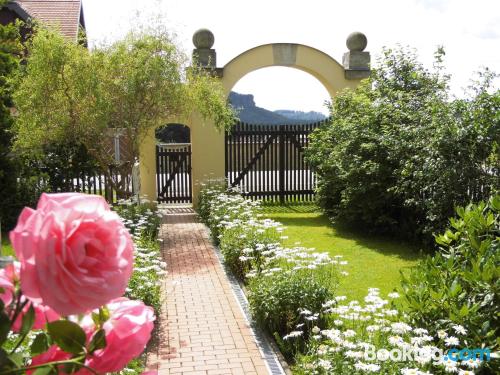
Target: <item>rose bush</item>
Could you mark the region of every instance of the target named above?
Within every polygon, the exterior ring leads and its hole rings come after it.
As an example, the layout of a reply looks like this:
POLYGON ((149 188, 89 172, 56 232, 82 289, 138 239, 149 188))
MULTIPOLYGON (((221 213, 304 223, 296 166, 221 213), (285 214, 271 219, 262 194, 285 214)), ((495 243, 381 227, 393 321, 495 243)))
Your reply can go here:
MULTIPOLYGON (((138 301, 133 301, 126 298, 119 298, 110 302, 107 306, 110 316, 102 326, 102 336, 99 328, 89 314, 80 321, 86 335, 86 343, 89 348, 96 336, 103 337, 106 343, 104 348, 96 350, 87 357, 84 365, 100 373, 105 373, 119 371, 125 367, 132 359, 140 355, 150 338, 153 327, 154 317, 153 309, 138 301)), ((56 361, 70 359, 70 354, 64 351, 56 345, 52 345, 46 352, 34 357, 31 365, 41 365, 56 361)), ((76 372, 80 374, 89 374, 88 370, 84 368, 76 372)))
MULTIPOLYGON (((20 298, 20 302, 24 307, 18 314, 17 319, 12 324, 12 332, 18 332, 21 330, 23 317, 29 313, 30 308, 33 308, 34 312, 34 316, 33 329, 42 329, 46 322, 50 322, 59 319, 61 316, 48 306, 30 301, 23 296, 20 298)), ((15 296, 15 287, 16 283, 19 283, 19 274, 20 266, 19 262, 14 262, 7 265, 4 269, 0 269, 0 288, 3 288, 4 292, 0 296, 5 306, 10 306, 15 296)), ((7 308, 9 312, 11 309, 7 308)))
MULTIPOLYGON (((90 357, 87 364, 94 369, 101 373, 118 371, 125 367, 130 360, 140 355, 150 338, 153 327, 154 317, 153 308, 144 305, 142 302, 130 300, 126 298, 120 298, 112 301, 107 306, 110 312, 110 317, 103 325, 107 345, 105 348, 98 350, 90 357)), ((97 328, 94 324, 93 328, 95 333, 97 328)))
POLYGON ((132 271, 133 261, 133 246, 130 235, 116 213, 111 211, 103 197, 74 193, 48 194, 43 193, 40 198, 36 211, 26 207, 21 213, 16 227, 10 234, 10 239, 21 265, 21 288, 24 294, 36 303, 42 301, 62 315, 79 314, 101 306, 112 299, 123 295, 132 271))
POLYGON ((150 338, 155 318, 154 309, 141 302, 122 297, 131 275, 133 266, 133 244, 130 234, 117 214, 113 212, 102 197, 77 193, 42 194, 36 209, 25 208, 19 217, 17 226, 9 235, 19 262, 13 262, 0 270, 0 373, 36 373, 40 371, 46 374, 66 373, 93 374, 120 371, 132 360, 141 354, 150 338))

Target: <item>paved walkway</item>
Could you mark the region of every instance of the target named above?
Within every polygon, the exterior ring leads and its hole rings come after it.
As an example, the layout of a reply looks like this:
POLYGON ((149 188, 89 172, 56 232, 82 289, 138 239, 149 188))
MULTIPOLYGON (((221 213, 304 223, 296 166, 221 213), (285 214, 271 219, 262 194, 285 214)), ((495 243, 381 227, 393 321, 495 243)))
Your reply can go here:
POLYGON ((159 318, 160 330, 157 348, 148 355, 148 370, 158 370, 160 374, 269 374, 269 370, 257 345, 253 332, 243 314, 215 252, 204 226, 198 222, 196 215, 190 208, 169 209, 161 229, 163 241, 162 250, 167 266, 168 274, 163 289, 165 295, 164 311, 159 318))

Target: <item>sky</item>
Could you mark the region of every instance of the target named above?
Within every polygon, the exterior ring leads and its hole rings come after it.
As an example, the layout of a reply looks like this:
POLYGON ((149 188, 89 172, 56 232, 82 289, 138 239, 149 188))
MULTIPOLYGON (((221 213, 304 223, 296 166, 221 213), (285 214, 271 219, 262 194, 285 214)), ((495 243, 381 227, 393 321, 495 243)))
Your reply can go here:
MULTIPOLYGON (((347 51, 345 41, 348 34, 354 31, 362 31, 368 38, 367 50, 371 53, 372 62, 376 60, 383 46, 394 47, 398 44, 415 48, 423 64, 431 68, 434 53, 437 47, 443 45, 446 52, 445 63, 447 70, 452 76, 451 87, 454 94, 461 97, 474 72, 486 66, 500 74, 500 1, 484 0, 288 0, 82 0, 88 37, 91 47, 100 43, 109 43, 124 36, 129 31, 149 22, 160 22, 170 30, 179 46, 190 56, 193 47, 192 36, 198 28, 208 28, 214 33, 217 56, 217 65, 221 67, 241 53, 260 44, 287 42, 304 44, 322 50, 341 63, 343 53, 347 51)), ((327 112, 323 102, 329 99, 327 91, 316 79, 307 73, 291 68, 271 67, 249 73, 236 84, 234 91, 255 95, 256 105, 273 110, 280 109, 311 110, 327 112)))

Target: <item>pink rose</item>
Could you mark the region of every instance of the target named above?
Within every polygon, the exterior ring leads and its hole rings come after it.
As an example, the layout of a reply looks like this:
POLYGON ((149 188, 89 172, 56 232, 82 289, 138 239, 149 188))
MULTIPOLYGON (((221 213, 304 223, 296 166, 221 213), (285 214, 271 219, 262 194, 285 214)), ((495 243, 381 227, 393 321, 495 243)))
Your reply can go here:
MULTIPOLYGON (((37 355, 32 358, 31 366, 35 366, 40 365, 51 362, 67 360, 71 358, 71 354, 67 353, 63 351, 56 345, 52 345, 47 352, 37 355)), ((31 370, 27 370, 27 374, 30 375, 35 372, 35 369, 31 370)), ((58 370, 63 370, 63 365, 58 366, 58 370)))
POLYGON ((0 292, 0 298, 3 302, 6 307, 12 303, 15 292, 15 285, 19 278, 19 270, 20 266, 18 261, 13 263, 9 264, 4 268, 0 269, 0 288, 3 288, 0 292))
POLYGON ((33 301, 50 307, 61 315, 79 314, 97 308, 122 295, 128 283, 133 268, 133 245, 129 233, 115 212, 111 211, 105 200, 100 196, 75 193, 63 193, 59 194, 42 194, 35 211, 25 207, 20 216, 16 227, 10 234, 10 239, 21 265, 21 288, 24 294, 33 301))
POLYGON ((12 326, 12 330, 15 332, 19 332, 22 322, 22 317, 28 312, 30 305, 34 305, 33 306, 35 313, 35 320, 32 329, 43 329, 46 323, 58 320, 61 316, 49 307, 32 302, 25 306, 12 326))
POLYGON ((100 373, 114 372, 119 371, 125 367, 131 360, 139 356, 144 350, 151 336, 155 318, 152 307, 147 306, 141 301, 136 301, 125 298, 118 298, 107 305, 110 312, 110 319, 104 323, 103 328, 106 333, 106 340, 107 344, 105 348, 95 351, 93 355, 88 358, 86 364, 100 373))
MULTIPOLYGON (((4 292, 0 294, 0 298, 4 303, 12 319, 12 317, 14 306, 8 306, 12 303, 15 290, 15 284, 19 281, 20 263, 16 261, 8 265, 4 268, 0 270, 0 287, 3 288, 4 292)), ((23 315, 27 313, 31 305, 33 305, 35 312, 35 321, 32 329, 40 329, 44 328, 45 324, 52 321, 57 320, 61 317, 49 307, 29 301, 25 306, 18 316, 11 329, 15 332, 19 331, 21 327, 23 315)), ((21 296, 21 303, 25 302, 27 297, 21 296)))

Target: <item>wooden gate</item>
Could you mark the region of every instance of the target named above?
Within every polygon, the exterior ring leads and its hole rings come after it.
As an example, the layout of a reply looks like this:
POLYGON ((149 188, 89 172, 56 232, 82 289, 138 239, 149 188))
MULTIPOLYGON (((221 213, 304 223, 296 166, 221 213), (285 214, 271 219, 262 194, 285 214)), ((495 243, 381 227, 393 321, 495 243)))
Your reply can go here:
POLYGON ((173 203, 192 203, 191 162, 191 144, 162 144, 156 146, 156 158, 157 198, 158 202, 173 203))
POLYGON ((239 188, 243 195, 254 198, 285 201, 310 200, 314 199, 314 191, 316 184, 315 176, 304 158, 304 149, 309 145, 309 136, 311 132, 326 121, 308 124, 274 125, 260 125, 237 123, 225 137, 225 153, 226 177, 230 186, 239 188))

